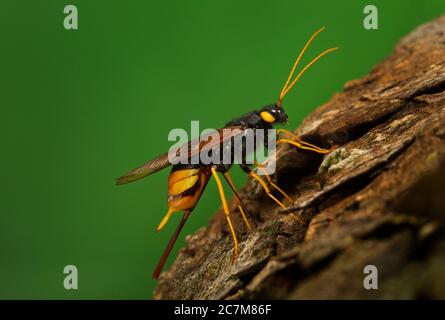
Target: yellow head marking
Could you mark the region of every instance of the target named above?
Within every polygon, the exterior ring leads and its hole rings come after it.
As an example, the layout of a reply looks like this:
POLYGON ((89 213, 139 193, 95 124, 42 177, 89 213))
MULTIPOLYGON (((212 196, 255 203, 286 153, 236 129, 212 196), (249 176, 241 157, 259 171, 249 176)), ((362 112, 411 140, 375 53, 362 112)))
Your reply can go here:
POLYGON ((276 119, 275 118, 273 115, 266 111, 262 111, 260 114, 261 118, 265 121, 269 123, 271 123, 275 122, 276 119))

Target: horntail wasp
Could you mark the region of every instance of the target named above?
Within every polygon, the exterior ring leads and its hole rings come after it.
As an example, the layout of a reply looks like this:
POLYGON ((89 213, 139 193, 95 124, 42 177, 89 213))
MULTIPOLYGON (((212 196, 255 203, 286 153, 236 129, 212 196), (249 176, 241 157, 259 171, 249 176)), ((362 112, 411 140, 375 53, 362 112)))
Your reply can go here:
MULTIPOLYGON (((251 226, 246 216, 246 210, 228 171, 234 163, 226 164, 215 163, 205 164, 200 163, 196 164, 174 164, 168 179, 168 212, 161 221, 156 230, 160 232, 174 212, 183 211, 183 216, 153 273, 153 278, 158 278, 179 234, 201 196, 211 176, 215 179, 219 192, 226 219, 233 239, 234 247, 233 259, 238 256, 238 242, 231 218, 229 208, 218 172, 222 174, 236 197, 238 208, 246 227, 250 230, 251 226)), ((231 129, 235 132, 241 133, 246 129, 271 129, 273 125, 287 123, 288 118, 282 106, 283 99, 307 69, 323 56, 338 48, 331 48, 321 53, 304 67, 292 81, 294 72, 304 53, 312 41, 324 28, 324 27, 314 33, 302 49, 293 66, 276 103, 267 105, 260 109, 251 112, 229 122, 222 128, 217 131, 221 133, 223 129, 231 129)), ((138 167, 126 174, 116 179, 115 184, 120 185, 135 181, 159 171, 171 165, 167 152, 138 167)), ((292 201, 290 197, 274 183, 269 176, 265 175, 265 180, 252 169, 249 164, 241 162, 240 166, 249 176, 258 181, 268 196, 280 206, 285 207, 272 193, 269 186, 281 193, 287 200, 292 201)), ((276 134, 285 133, 292 137, 291 139, 278 138, 275 144, 287 143, 299 148, 323 154, 330 152, 331 150, 320 148, 304 141, 290 131, 279 129, 276 134)), ((221 139, 213 139, 204 143, 200 142, 186 154, 190 158, 198 153, 204 148, 219 147, 221 151, 225 139, 232 139, 233 135, 219 135, 221 139)))

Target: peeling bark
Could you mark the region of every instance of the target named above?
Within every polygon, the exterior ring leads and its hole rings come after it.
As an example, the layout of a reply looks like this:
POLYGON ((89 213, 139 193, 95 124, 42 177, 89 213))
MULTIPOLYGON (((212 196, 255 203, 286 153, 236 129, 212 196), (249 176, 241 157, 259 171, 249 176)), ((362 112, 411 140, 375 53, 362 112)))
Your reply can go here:
POLYGON ((234 220, 240 240, 240 256, 232 263, 232 241, 221 210, 213 217, 208 226, 187 237, 187 243, 169 270, 162 274, 154 295, 154 299, 247 299, 270 298, 274 299, 377 298, 445 298, 445 235, 444 231, 445 217, 445 15, 436 20, 421 26, 400 41, 391 55, 363 78, 346 83, 342 92, 310 114, 296 131, 304 140, 326 147, 338 145, 336 149, 323 157, 318 155, 299 151, 287 145, 279 145, 276 179, 295 200, 285 211, 269 200, 255 182, 249 181, 241 192, 249 211, 255 214, 259 227, 248 234, 234 207, 234 220), (364 267, 371 264, 377 266, 379 273, 379 290, 367 290, 363 289, 364 267))

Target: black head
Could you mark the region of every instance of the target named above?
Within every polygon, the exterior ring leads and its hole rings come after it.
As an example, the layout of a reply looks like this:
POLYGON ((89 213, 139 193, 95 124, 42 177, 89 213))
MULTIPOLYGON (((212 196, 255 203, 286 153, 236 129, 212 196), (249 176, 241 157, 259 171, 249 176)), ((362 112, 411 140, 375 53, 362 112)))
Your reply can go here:
POLYGON ((259 109, 259 113, 262 119, 266 122, 272 124, 283 123, 283 124, 287 123, 288 119, 288 117, 283 108, 278 106, 277 104, 272 104, 264 107, 260 110, 259 109))

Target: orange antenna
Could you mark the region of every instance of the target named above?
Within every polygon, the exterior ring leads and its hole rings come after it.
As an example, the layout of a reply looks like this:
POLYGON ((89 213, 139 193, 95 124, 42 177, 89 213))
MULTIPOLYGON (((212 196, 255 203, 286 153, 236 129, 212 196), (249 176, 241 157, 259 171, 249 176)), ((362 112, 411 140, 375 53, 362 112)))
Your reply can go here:
POLYGON ((322 31, 326 28, 324 27, 322 27, 313 34, 307 42, 301 51, 293 66, 286 82, 280 94, 280 99, 287 87, 290 81, 295 70, 303 55, 306 50, 315 37, 322 31))
POLYGON ((284 97, 290 90, 294 86, 298 79, 302 76, 305 71, 324 55, 330 52, 339 49, 337 48, 332 48, 325 51, 318 56, 314 59, 307 65, 303 68, 291 84, 289 86, 289 83, 297 66, 306 50, 315 37, 322 31, 326 28, 322 27, 314 33, 304 46, 296 60, 293 66, 286 82, 281 91, 277 105, 280 106, 282 101, 284 97))
POLYGON ((280 103, 284 97, 290 90, 295 84, 297 81, 309 67, 310 67, 318 60, 323 56, 328 53, 334 51, 338 49, 338 47, 334 47, 326 50, 323 52, 304 67, 296 77, 294 80, 286 89, 282 94, 280 97, 280 103))

